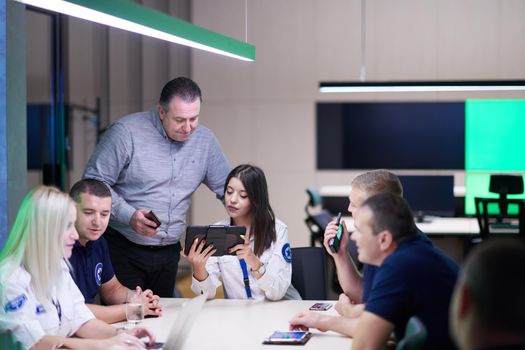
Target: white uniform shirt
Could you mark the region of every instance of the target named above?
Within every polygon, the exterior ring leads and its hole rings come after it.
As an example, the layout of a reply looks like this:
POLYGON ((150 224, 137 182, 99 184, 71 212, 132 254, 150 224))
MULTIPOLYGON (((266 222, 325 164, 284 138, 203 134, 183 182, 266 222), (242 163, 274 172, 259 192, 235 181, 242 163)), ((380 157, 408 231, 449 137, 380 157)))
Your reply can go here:
MULTIPOLYGON (((0 329, 4 331, 9 330, 20 343, 26 348, 32 348, 44 335, 49 335, 69 337, 75 334, 84 323, 95 318, 93 314, 85 305, 83 296, 71 277, 66 263, 62 262, 60 279, 58 285, 52 288, 53 304, 49 310, 45 309, 35 297, 30 285, 31 276, 23 267, 19 267, 11 274, 10 279, 6 280, 2 277, 3 291, 0 314, 0 329)), ((3 277, 4 271, 0 271, 0 275, 3 277)))
MULTIPOLYGON (((291 252, 287 232, 287 226, 279 220, 276 220, 276 241, 264 252, 260 258, 261 262, 265 265, 266 270, 260 279, 256 279, 248 264, 247 266, 252 297, 255 299, 281 300, 291 284, 291 275, 292 271, 291 260, 291 252)), ((197 294, 208 293, 208 299, 214 298, 217 289, 221 284, 220 277, 224 286, 225 297, 231 299, 247 299, 246 291, 243 279, 243 274, 238 257, 234 255, 226 255, 219 257, 210 257, 206 264, 206 269, 209 275, 208 278, 200 282, 193 277, 191 289, 197 294)), ((230 218, 217 222, 217 225, 230 225, 230 218)), ((253 236, 250 240, 250 245, 253 250, 254 244, 253 236)))

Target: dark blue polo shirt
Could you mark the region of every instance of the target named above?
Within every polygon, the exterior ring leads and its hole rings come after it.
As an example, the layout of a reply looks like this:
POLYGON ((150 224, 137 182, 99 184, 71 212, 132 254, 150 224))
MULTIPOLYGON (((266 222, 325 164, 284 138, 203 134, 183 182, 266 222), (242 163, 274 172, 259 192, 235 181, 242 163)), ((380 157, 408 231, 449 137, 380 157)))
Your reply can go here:
MULTIPOLYGON (((378 268, 377 266, 367 264, 363 264, 363 288, 362 303, 366 303, 368 299, 372 286, 376 272, 378 268)), ((418 233, 421 235, 422 239, 428 243, 428 244, 433 245, 432 241, 421 231, 417 229, 418 233)))
POLYGON ((455 349, 449 334, 449 305, 458 273, 458 265, 442 252, 426 241, 420 234, 402 242, 393 253, 386 258, 377 270, 365 310, 374 314, 394 324, 397 341, 403 337, 408 319, 414 315, 419 317, 426 326, 428 334, 424 349, 455 349))
POLYGON ((109 281, 114 275, 114 271, 110 260, 108 247, 105 238, 102 237, 95 241, 89 241, 84 248, 77 240, 73 249, 72 255, 69 260, 73 268, 72 277, 85 298, 85 302, 92 305, 101 285, 109 281))

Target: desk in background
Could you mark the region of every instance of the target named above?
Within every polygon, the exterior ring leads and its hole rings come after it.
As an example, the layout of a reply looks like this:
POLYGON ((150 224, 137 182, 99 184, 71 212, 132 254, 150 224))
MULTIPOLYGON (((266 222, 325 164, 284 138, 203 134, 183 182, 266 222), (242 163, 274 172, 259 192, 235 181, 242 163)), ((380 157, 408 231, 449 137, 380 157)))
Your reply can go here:
MULTIPOLYGON (((237 349, 241 350, 254 349, 280 349, 297 349, 297 346, 269 345, 263 345, 262 341, 276 330, 288 330, 289 326, 288 321, 299 312, 307 309, 316 301, 279 301, 275 302, 243 300, 215 299, 206 302, 195 323, 191 330, 183 349, 199 349, 204 350, 237 349)), ((163 316, 159 318, 146 318, 142 324, 152 330, 157 337, 157 341, 165 341, 181 306, 188 299, 162 298, 163 310, 163 316)), ((322 332, 312 329, 313 336, 306 345, 306 349, 327 349, 334 350, 343 349, 347 350, 351 348, 351 339, 333 332, 322 332)), ((333 307, 327 311, 321 311, 325 314, 337 315, 333 307)), ((333 303, 335 307, 335 301, 328 301, 333 303)))
MULTIPOLYGON (((415 225, 430 238, 437 247, 444 251, 459 264, 463 262, 465 247, 465 241, 470 239, 474 236, 479 234, 479 227, 476 218, 442 217, 429 217, 424 221, 415 225)), ((353 217, 344 217, 345 222, 349 230, 353 230, 353 217)))
MULTIPOLYGON (((429 236, 471 236, 479 234, 479 227, 476 218, 436 217, 428 217, 422 222, 417 222, 416 225, 418 228, 429 236)), ((343 217, 349 230, 353 230, 353 217, 343 217)))

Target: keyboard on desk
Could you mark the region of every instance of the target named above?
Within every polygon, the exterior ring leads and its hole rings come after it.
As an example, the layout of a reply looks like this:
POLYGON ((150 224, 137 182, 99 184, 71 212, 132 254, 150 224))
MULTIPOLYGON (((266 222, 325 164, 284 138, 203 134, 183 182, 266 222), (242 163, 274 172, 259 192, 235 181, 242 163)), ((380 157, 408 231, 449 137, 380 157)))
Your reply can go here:
POLYGON ((489 231, 493 233, 519 233, 519 225, 518 223, 506 222, 498 222, 494 223, 490 223, 490 229, 489 231))

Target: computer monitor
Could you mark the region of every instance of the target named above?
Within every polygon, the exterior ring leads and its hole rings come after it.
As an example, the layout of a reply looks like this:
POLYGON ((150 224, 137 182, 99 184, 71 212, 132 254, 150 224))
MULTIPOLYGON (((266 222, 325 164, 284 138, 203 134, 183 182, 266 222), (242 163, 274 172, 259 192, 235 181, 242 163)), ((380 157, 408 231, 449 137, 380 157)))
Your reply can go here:
POLYGON ((424 175, 415 175, 413 176, 399 176, 401 182, 403 186, 403 196, 409 204, 415 216, 427 215, 451 217, 455 215, 454 185, 454 176, 424 175))
POLYGON ((317 169, 328 170, 354 169, 359 170, 384 168, 389 169, 463 170, 465 165, 465 108, 463 102, 323 102, 316 105, 317 123, 317 169))

